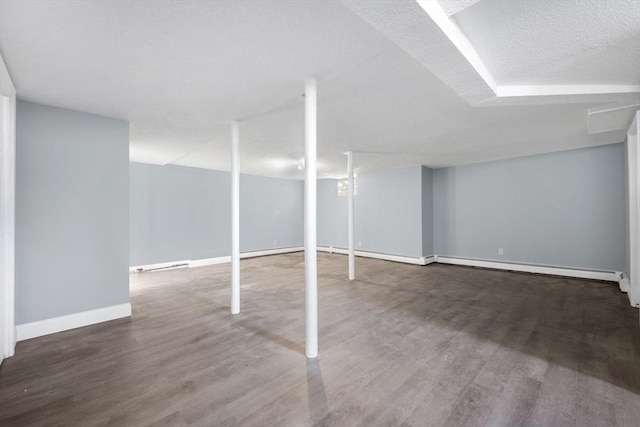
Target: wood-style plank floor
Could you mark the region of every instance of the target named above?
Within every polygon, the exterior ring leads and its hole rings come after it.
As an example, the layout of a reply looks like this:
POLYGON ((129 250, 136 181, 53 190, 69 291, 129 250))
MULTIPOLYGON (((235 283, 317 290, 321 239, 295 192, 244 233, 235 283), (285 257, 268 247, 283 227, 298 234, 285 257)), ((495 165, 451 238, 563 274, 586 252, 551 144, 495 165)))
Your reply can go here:
POLYGON ((357 282, 346 281, 347 257, 339 255, 319 254, 320 357, 309 361, 304 356, 304 326, 303 257, 300 253, 242 260, 242 314, 229 315, 229 264, 133 275, 131 279, 132 320, 119 320, 18 343, 16 356, 5 361, 0 371, 0 425, 87 426, 101 425, 232 426, 378 425, 383 426, 492 425, 589 426, 640 425, 640 332, 638 314, 615 284, 442 265, 416 266, 357 258, 357 282))

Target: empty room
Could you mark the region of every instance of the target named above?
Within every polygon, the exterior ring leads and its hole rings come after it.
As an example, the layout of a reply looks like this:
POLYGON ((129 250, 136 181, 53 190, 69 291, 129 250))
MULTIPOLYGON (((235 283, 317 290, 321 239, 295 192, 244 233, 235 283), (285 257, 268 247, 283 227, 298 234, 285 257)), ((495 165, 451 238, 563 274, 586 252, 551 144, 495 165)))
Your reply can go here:
POLYGON ((640 417, 640 0, 0 0, 0 426, 639 426, 640 417))

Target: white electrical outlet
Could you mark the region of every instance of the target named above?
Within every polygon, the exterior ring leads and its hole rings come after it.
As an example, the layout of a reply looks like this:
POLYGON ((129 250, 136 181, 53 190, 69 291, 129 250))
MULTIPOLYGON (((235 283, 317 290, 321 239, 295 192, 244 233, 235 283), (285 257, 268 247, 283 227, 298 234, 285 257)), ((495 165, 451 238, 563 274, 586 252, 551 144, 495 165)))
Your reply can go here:
POLYGON ((277 246, 278 244, 278 240, 274 240, 273 242, 273 246, 277 246))
POLYGON ((498 251, 499 255, 504 255, 504 250, 503 248, 499 248, 498 251))
POLYGON ((358 241, 358 247, 362 247, 362 241, 358 241))

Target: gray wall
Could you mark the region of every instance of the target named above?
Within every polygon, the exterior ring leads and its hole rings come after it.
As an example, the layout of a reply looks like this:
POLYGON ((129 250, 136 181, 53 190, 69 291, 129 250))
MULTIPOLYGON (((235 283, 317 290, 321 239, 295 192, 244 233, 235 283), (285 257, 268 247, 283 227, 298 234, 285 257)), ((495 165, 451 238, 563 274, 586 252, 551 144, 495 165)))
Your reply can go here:
POLYGON ((417 257, 422 256, 421 179, 421 166, 401 169, 360 174, 358 178, 358 195, 356 199, 354 208, 356 213, 355 232, 357 249, 374 252, 417 257))
POLYGON ((130 266, 183 260, 208 258, 229 255, 230 241, 230 174, 225 172, 177 166, 161 166, 131 163, 129 188, 130 206, 130 266))
MULTIPOLYGON (((593 269, 624 270, 625 261, 624 200, 624 155, 622 144, 437 170, 420 167, 365 173, 358 175, 358 194, 355 199, 356 243, 358 250, 410 256, 420 256, 433 254, 593 269), (498 256, 498 248, 504 248, 504 256, 498 256)), ((229 255, 229 173, 182 167, 131 164, 131 265, 229 255)), ((303 182, 241 175, 241 251, 303 245, 303 182)), ((337 180, 318 180, 318 245, 343 248, 347 247, 347 198, 337 196, 337 180)))
POLYGON ((129 131, 127 122, 68 110, 19 101, 17 107, 16 224, 16 323, 21 324, 129 302, 128 268, 128 161, 129 131))
MULTIPOLYGON (((171 165, 161 166, 130 163, 130 265, 134 266, 183 260, 192 260, 230 255, 230 173, 226 172, 171 165)), ((243 252, 303 245, 303 183, 299 181, 241 175, 240 182, 240 248, 243 252)))
POLYGON ((624 155, 622 143, 603 146, 466 166, 438 169, 434 171, 434 224, 435 252, 441 255, 604 270, 625 270, 625 234, 624 155), (504 248, 504 256, 498 256, 498 248, 504 248))
MULTIPOLYGON (((322 179, 317 181, 317 241, 319 246, 331 246, 341 248, 347 248, 348 244, 348 201, 347 197, 337 197, 337 186, 338 180, 332 179, 322 179)), ((354 205, 354 210, 357 218, 357 211, 354 205)), ((358 195, 355 198, 357 204, 358 195)))
POLYGON ((434 253, 433 218, 433 170, 423 166, 422 169, 422 221, 422 254, 426 256, 433 255, 434 253))
POLYGON ((249 175, 240 175, 240 251, 245 252, 266 249, 300 246, 304 245, 304 181, 272 178, 249 175))
MULTIPOLYGON (((363 173, 357 176, 358 188, 354 206, 356 250, 416 257, 423 256, 422 205, 422 166, 392 170, 363 173)), ((336 188, 336 180, 320 180, 318 184, 318 244, 322 246, 347 247, 347 197, 337 197, 336 188)))

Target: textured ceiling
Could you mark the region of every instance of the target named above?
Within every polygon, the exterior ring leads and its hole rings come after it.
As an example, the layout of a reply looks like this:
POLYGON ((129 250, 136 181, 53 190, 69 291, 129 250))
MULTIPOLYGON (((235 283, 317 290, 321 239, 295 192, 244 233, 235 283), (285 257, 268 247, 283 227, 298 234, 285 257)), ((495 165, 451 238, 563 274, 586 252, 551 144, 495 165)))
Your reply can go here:
POLYGON ((640 2, 636 0, 534 0, 485 0, 455 14, 454 19, 474 47, 497 82, 507 85, 544 84, 640 84, 640 2))
POLYGON ((0 1, 0 48, 21 99, 130 120, 132 161, 225 169, 229 167, 229 119, 241 120, 241 170, 246 173, 297 178, 303 177, 297 167, 303 156, 303 80, 311 74, 319 78, 319 172, 321 176, 343 176, 346 168, 345 150, 355 151, 358 171, 423 164, 434 167, 470 163, 623 141, 623 122, 638 101, 638 93, 609 93, 607 87, 589 95, 575 85, 640 85, 640 28, 633 3, 622 0, 603 11, 602 2, 578 1, 509 1, 501 6, 494 0, 440 0, 442 15, 466 38, 495 82, 489 85, 445 31, 415 1, 218 1, 214 2, 132 1, 35 2, 0 1), (531 96, 532 91, 549 92, 547 85, 571 85, 572 96, 531 96), (499 84, 525 86, 508 89, 519 96, 496 96, 499 84), (562 37, 550 33, 563 29, 562 37))
POLYGON ((480 1, 481 0, 439 0, 439 2, 446 15, 449 16, 453 15, 467 8, 480 1))

